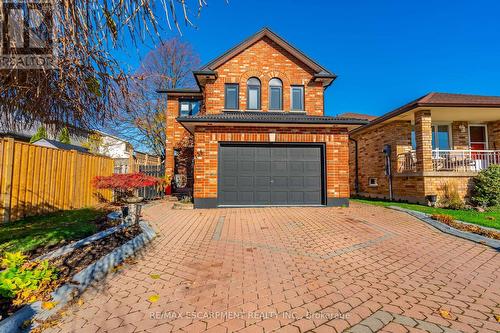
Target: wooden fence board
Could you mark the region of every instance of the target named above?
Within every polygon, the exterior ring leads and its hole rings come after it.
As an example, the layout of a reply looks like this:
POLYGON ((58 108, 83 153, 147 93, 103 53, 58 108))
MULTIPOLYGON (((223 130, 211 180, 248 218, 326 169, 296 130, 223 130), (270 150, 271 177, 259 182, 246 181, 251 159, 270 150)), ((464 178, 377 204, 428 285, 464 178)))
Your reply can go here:
POLYGON ((107 157, 37 146, 3 137, 0 141, 0 221, 6 222, 16 220, 27 216, 65 209, 76 209, 98 204, 102 198, 110 201, 112 197, 111 191, 93 189, 91 181, 94 176, 107 176, 112 174, 114 166, 113 160, 107 157))

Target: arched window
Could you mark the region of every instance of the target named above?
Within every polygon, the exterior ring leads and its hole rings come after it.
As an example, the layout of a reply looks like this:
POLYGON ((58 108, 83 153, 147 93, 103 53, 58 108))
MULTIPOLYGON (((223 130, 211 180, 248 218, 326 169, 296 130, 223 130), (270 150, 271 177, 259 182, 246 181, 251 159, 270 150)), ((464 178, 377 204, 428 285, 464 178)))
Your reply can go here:
POLYGON ((281 80, 277 78, 272 78, 269 82, 269 109, 272 110, 281 110, 283 109, 282 104, 283 89, 283 85, 281 80))
POLYGON ((255 77, 252 77, 248 79, 247 84, 247 109, 250 110, 260 110, 261 108, 261 83, 259 79, 255 77))

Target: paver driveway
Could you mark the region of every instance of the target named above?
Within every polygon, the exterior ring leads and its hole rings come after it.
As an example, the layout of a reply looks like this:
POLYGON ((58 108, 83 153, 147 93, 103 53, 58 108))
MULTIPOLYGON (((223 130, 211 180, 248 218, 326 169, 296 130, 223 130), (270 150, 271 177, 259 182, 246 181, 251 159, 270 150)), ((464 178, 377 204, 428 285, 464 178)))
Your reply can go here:
POLYGON ((74 306, 67 310, 58 326, 47 330, 61 332, 88 332, 92 331, 135 332, 205 331, 216 332, 258 332, 278 330, 282 332, 339 332, 347 329, 357 332, 415 332, 419 331, 438 332, 456 331, 471 332, 494 332, 500 330, 494 314, 500 314, 500 254, 488 247, 443 234, 406 214, 379 207, 354 204, 349 208, 261 208, 198 210, 191 211, 171 210, 169 204, 158 204, 145 209, 145 218, 155 226, 160 234, 135 263, 129 264, 83 295, 83 304, 74 306), (150 302, 150 296, 160 296, 155 302, 150 302))

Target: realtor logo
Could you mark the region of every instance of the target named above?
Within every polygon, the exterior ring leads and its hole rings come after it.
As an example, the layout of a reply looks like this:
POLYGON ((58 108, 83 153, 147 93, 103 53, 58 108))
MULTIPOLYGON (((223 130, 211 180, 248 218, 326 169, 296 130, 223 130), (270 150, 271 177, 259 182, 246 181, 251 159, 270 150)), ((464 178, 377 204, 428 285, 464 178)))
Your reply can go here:
POLYGON ((53 3, 49 0, 9 0, 5 1, 1 1, 0 16, 1 21, 0 28, 0 69, 51 69, 55 67, 55 54, 53 30, 53 3))

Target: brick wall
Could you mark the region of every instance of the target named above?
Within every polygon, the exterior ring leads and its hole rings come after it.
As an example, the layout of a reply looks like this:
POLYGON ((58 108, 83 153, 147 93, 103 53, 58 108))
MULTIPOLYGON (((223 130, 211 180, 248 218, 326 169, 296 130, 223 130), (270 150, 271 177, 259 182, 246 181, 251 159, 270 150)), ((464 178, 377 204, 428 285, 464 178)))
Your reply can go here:
POLYGON ((487 124, 488 128, 488 133, 489 149, 496 150, 500 150, 500 121, 496 121, 494 122, 490 122, 487 124))
POLYGON ((473 176, 469 175, 469 176, 457 174, 458 175, 440 176, 429 176, 425 177, 425 183, 424 183, 426 195, 432 194, 436 194, 440 198, 444 193, 444 185, 447 183, 456 185, 458 192, 462 199, 466 201, 469 199, 473 185, 473 176))
MULTIPOLYGON (((378 196, 385 196, 389 197, 389 184, 388 179, 385 175, 385 156, 383 152, 384 145, 389 144, 391 147, 391 162, 393 175, 397 172, 398 164, 398 154, 402 154, 411 150, 411 122, 397 121, 378 127, 372 129, 359 135, 353 135, 352 138, 358 141, 358 168, 359 192, 367 195, 378 196), (379 186, 369 186, 369 178, 376 178, 379 186)), ((350 160, 351 190, 354 194, 355 176, 355 146, 353 141, 349 142, 350 152, 350 160)), ((403 193, 417 190, 417 184, 406 183, 395 180, 393 183, 393 189, 396 194, 399 192, 403 193)))
POLYGON ((417 171, 432 171, 432 129, 431 125, 432 121, 431 116, 431 110, 420 110, 415 112, 415 129, 416 147, 417 171))
MULTIPOLYGON (((290 110, 290 85, 304 85, 304 106, 307 113, 313 115, 323 115, 323 87, 321 82, 312 82, 313 73, 310 69, 273 41, 265 37, 252 45, 216 69, 218 76, 215 81, 207 83, 204 90, 202 113, 220 113, 224 108, 224 83, 239 83, 240 98, 239 103, 240 109, 244 111, 247 107, 246 102, 247 79, 251 77, 258 77, 261 82, 261 103, 262 111, 268 111, 268 83, 271 78, 276 77, 281 79, 283 83, 283 108, 285 112, 290 110)), ((189 134, 175 119, 179 114, 179 97, 169 96, 167 101, 166 120, 166 174, 174 175, 174 148, 189 134)))
POLYGON ((263 143, 270 142, 270 133, 275 133, 275 142, 292 143, 296 142, 305 143, 326 143, 326 158, 327 198, 349 198, 348 141, 348 136, 346 128, 309 128, 235 127, 199 127, 195 133, 195 175, 194 198, 217 198, 218 142, 259 142, 263 143))
POLYGON ((321 82, 312 82, 313 72, 289 53, 271 40, 265 37, 249 47, 216 69, 218 76, 214 82, 205 84, 205 109, 207 113, 220 113, 224 108, 224 83, 238 83, 240 96, 239 103, 239 108, 243 110, 247 109, 247 87, 246 83, 249 77, 258 77, 261 82, 261 105, 263 111, 268 111, 268 81, 275 76, 283 81, 283 111, 290 111, 290 85, 304 85, 305 94, 304 106, 307 113, 313 115, 323 115, 323 87, 321 82))
POLYGON ((453 149, 458 150, 465 150, 469 149, 468 125, 468 122, 464 121, 454 121, 452 124, 451 128, 452 134, 452 141, 453 149), (462 132, 462 128, 464 129, 462 132))
MULTIPOLYGON (((443 185, 447 183, 456 183, 460 196, 465 200, 469 199, 474 173, 440 172, 432 172, 432 164, 426 166, 428 170, 413 173, 398 173, 397 155, 411 150, 411 126, 410 122, 396 121, 368 130, 360 134, 355 134, 351 137, 358 141, 358 161, 359 195, 367 197, 382 198, 389 199, 389 182, 384 173, 384 155, 382 151, 384 144, 390 144, 392 149, 393 194, 395 199, 426 204, 425 195, 437 194, 439 199, 443 194, 443 185), (370 177, 378 178, 378 186, 370 187, 368 183, 370 177)), ((453 142, 456 149, 468 149, 463 143, 468 142, 468 131, 464 134, 458 130, 459 122, 453 124, 452 129, 453 142)), ((350 153, 351 195, 355 195, 354 187, 355 175, 355 159, 354 142, 349 143, 350 153)), ((428 114, 420 114, 420 128, 425 128, 429 124, 428 114)), ((420 141, 430 149, 431 138, 427 130, 427 135, 420 141)), ((490 138, 495 127, 500 134, 500 131, 493 123, 489 126, 490 138)), ((467 121, 463 124, 467 127, 467 121)))

